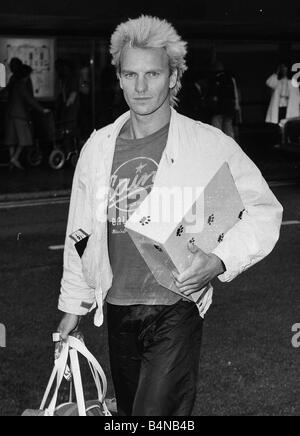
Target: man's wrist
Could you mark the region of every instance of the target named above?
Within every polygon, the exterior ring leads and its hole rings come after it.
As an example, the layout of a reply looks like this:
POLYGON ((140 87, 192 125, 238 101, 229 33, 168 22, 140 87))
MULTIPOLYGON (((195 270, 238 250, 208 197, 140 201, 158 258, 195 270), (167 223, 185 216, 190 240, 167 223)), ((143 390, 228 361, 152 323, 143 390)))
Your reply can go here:
POLYGON ((224 262, 216 255, 212 253, 210 253, 209 256, 211 260, 213 263, 215 271, 215 275, 216 277, 222 274, 226 271, 226 268, 224 262))

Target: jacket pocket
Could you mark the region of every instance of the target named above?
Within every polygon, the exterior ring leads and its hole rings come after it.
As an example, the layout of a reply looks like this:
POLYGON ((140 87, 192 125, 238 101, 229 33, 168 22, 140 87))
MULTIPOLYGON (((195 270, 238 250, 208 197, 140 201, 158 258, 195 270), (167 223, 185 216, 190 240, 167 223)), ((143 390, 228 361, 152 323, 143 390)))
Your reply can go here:
POLYGON ((96 238, 94 234, 91 234, 88 241, 86 248, 81 258, 82 262, 82 269, 84 277, 87 283, 90 287, 95 289, 97 285, 97 277, 99 274, 99 264, 98 260, 99 252, 98 254, 99 248, 96 243, 96 238))

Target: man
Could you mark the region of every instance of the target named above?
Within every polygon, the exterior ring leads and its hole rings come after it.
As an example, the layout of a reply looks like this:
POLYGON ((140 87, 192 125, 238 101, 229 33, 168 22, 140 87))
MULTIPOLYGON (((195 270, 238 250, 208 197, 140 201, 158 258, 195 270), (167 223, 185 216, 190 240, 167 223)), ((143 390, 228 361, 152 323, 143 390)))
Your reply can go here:
POLYGON ((138 416, 187 416, 191 414, 195 398, 203 318, 212 298, 203 299, 200 314, 196 305, 184 298, 204 287, 217 276, 223 281, 229 281, 267 255, 273 248, 279 236, 282 209, 256 167, 233 140, 214 128, 179 115, 172 107, 176 102, 185 69, 186 44, 170 24, 157 18, 144 16, 122 24, 116 30, 111 39, 111 52, 121 87, 130 110, 110 125, 94 133, 83 149, 74 178, 64 257, 64 270, 59 307, 65 314, 58 328, 63 339, 77 327, 80 317, 97 305, 95 324, 99 327, 103 322, 103 303, 106 299, 111 369, 115 388, 119 414, 138 416), (124 223, 139 204, 146 190, 148 194, 156 183, 168 177, 170 170, 180 164, 183 158, 187 161, 186 176, 189 172, 188 165, 201 170, 208 167, 219 168, 226 160, 230 168, 246 209, 242 220, 226 234, 224 239, 212 253, 206 254, 196 247, 189 247, 194 254, 192 266, 181 275, 174 273, 174 280, 182 296, 165 289, 157 283, 124 229, 124 223), (90 235, 81 260, 73 242, 86 234, 90 235))
POLYGON ((78 115, 80 107, 79 84, 79 77, 76 72, 74 67, 70 61, 61 59, 57 59, 55 65, 57 76, 57 87, 58 85, 57 94, 56 109, 58 122, 61 130, 67 129, 73 133, 77 133, 78 115))

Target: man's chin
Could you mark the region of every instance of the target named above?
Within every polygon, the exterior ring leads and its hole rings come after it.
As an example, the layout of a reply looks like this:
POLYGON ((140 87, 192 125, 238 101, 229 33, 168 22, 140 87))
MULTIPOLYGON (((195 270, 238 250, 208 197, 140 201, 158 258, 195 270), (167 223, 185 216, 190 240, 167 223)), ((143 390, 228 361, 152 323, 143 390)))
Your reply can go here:
POLYGON ((153 107, 148 106, 142 107, 133 106, 131 109, 136 115, 143 116, 151 115, 152 114, 159 110, 159 107, 153 107))

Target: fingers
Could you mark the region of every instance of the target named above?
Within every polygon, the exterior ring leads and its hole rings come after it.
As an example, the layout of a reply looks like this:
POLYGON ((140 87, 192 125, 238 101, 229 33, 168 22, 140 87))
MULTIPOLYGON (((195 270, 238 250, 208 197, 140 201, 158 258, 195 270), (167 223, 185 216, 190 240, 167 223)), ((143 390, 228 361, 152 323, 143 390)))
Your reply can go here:
POLYGON ((185 271, 180 274, 176 272, 172 272, 174 279, 176 280, 181 284, 188 284, 184 282, 192 283, 189 281, 194 281, 194 282, 199 279, 199 274, 205 273, 206 269, 204 260, 206 259, 203 256, 207 257, 207 255, 202 252, 198 247, 196 247, 197 251, 196 251, 194 259, 192 265, 185 270, 185 271))
POLYGON ((64 319, 59 326, 57 330, 57 331, 60 335, 60 340, 62 341, 66 341, 71 330, 68 324, 68 323, 64 322, 66 321, 64 319))
POLYGON ((175 280, 178 284, 179 286, 186 285, 191 285, 196 283, 199 279, 199 272, 194 271, 194 269, 193 268, 189 268, 181 274, 176 273, 172 273, 175 280))
POLYGON ((55 353, 54 357, 56 361, 60 356, 61 352, 63 348, 63 343, 62 341, 55 343, 55 353))
POLYGON ((175 283, 177 287, 181 292, 188 289, 194 289, 198 287, 199 288, 200 283, 201 285, 201 281, 197 280, 197 281, 187 283, 187 282, 183 284, 177 283, 175 283))
POLYGON ((69 333, 68 330, 61 330, 60 332, 59 330, 60 336, 62 341, 66 341, 68 337, 69 333))
POLYGON ((188 280, 193 280, 194 278, 195 273, 193 269, 189 268, 187 270, 180 274, 176 273, 173 273, 173 276, 176 281, 180 284, 182 284, 188 280))
POLYGON ((82 332, 78 330, 78 328, 77 326, 75 330, 72 330, 74 331, 70 334, 74 337, 78 339, 83 342, 84 342, 84 336, 82 332))
POLYGON ((69 335, 73 332, 74 334, 73 336, 82 341, 84 340, 82 333, 77 330, 80 320, 80 316, 69 314, 65 314, 61 322, 57 329, 57 333, 53 334, 54 341, 56 341, 55 348, 55 361, 60 357, 64 344, 67 340, 69 335))
POLYGON ((199 284, 195 284, 197 285, 190 286, 186 286, 184 287, 179 289, 181 293, 185 295, 189 295, 194 292, 196 292, 201 289, 199 286, 199 284))
POLYGON ((193 253, 197 253, 199 251, 199 247, 193 243, 189 242, 188 243, 188 249, 193 253))
POLYGON ((57 329, 57 333, 59 334, 59 340, 56 342, 55 347, 55 361, 59 358, 63 348, 64 344, 64 342, 66 342, 68 337, 70 333, 74 328, 76 317, 68 314, 66 314, 61 321, 60 324, 57 329))
POLYGON ((183 295, 187 297, 193 294, 194 293, 198 292, 205 289, 204 288, 208 285, 208 282, 203 282, 203 283, 199 285, 199 284, 194 286, 190 286, 180 289, 180 291, 183 295))
POLYGON ((183 293, 184 296, 187 297, 191 296, 193 294, 200 291, 201 289, 202 288, 198 288, 194 290, 190 290, 183 293))
POLYGON ((204 274, 200 276, 199 277, 199 274, 192 278, 191 278, 185 281, 181 282, 180 281, 175 279, 174 283, 180 292, 186 296, 188 296, 195 292, 196 292, 202 289, 209 282, 209 278, 204 274))
POLYGON ((179 272, 173 271, 172 270, 172 274, 175 280, 179 280, 177 279, 182 275, 178 273, 179 272))
POLYGON ((202 255, 206 256, 206 254, 203 250, 202 251, 200 247, 195 244, 195 242, 189 241, 188 240, 187 246, 189 250, 190 251, 195 254, 198 253, 200 254, 198 255, 204 256, 202 255))

